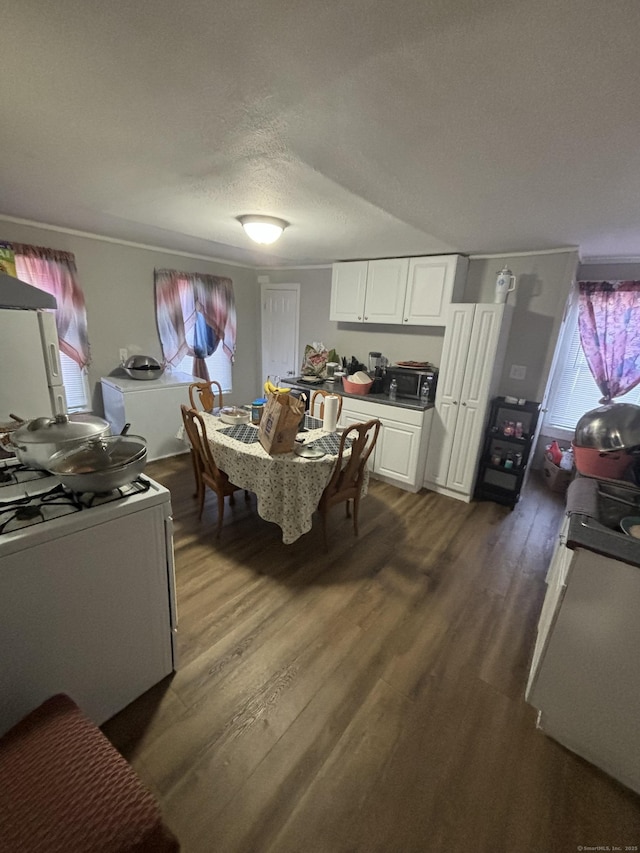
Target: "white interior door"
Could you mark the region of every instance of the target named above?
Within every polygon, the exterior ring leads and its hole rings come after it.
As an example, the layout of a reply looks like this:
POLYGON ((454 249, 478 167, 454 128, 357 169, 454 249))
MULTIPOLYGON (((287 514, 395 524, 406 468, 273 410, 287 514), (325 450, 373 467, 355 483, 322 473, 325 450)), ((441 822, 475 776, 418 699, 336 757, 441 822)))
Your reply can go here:
POLYGON ((298 375, 300 370, 298 347, 299 339, 299 306, 300 286, 296 284, 271 285, 263 284, 261 290, 261 306, 262 366, 263 381, 269 375, 277 375, 282 378, 298 375))

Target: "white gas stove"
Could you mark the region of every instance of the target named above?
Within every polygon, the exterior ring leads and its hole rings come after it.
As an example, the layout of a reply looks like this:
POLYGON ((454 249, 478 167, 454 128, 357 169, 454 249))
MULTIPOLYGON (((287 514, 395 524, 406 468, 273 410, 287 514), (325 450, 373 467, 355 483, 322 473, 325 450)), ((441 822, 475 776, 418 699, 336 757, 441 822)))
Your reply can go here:
POLYGON ((170 502, 170 492, 164 487, 142 474, 131 483, 105 494, 85 493, 75 493, 61 485, 57 478, 46 471, 26 466, 14 460, 0 461, 0 555, 82 529, 154 505, 170 502))
POLYGON ((144 474, 120 489, 104 494, 70 492, 46 471, 26 467, 11 459, 0 462, 0 649, 0 734, 54 692, 67 692, 94 722, 100 724, 175 669, 177 614, 176 608, 170 491, 144 474))

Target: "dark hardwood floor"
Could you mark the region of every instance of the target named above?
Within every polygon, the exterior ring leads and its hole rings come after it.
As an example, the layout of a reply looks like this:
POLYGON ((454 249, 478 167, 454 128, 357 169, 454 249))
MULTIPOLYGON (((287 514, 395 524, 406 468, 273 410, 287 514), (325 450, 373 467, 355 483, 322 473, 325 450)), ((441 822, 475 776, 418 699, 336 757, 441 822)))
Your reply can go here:
POLYGON ((182 842, 184 853, 422 853, 428 851, 491 853, 560 853, 606 845, 637 850, 640 843, 640 798, 535 729, 536 711, 524 702, 524 689, 545 587, 544 578, 563 510, 563 500, 533 478, 513 512, 490 502, 466 504, 425 491, 414 496, 374 480, 361 506, 360 536, 356 539, 342 507, 334 508, 328 523, 333 545, 325 552, 319 517, 312 531, 290 546, 282 545, 278 528, 257 516, 254 498, 227 506, 220 541, 214 539, 216 498, 209 494, 202 522, 197 521, 189 457, 183 456, 150 464, 146 472, 170 488, 174 513, 180 656, 178 670, 102 727, 159 799, 167 821, 182 842))

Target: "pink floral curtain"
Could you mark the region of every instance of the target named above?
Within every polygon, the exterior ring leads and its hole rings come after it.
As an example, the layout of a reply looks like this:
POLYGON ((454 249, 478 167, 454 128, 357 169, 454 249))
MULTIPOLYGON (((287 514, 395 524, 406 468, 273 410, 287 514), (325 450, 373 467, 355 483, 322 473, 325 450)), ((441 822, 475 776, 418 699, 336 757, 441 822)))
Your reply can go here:
POLYGON ((603 396, 600 402, 605 403, 628 392, 640 383, 640 281, 579 281, 579 329, 582 346, 590 369, 603 396))
POLYGON ((90 361, 90 351, 87 332, 87 322, 85 301, 83 293, 77 278, 77 271, 74 254, 31 245, 11 243, 14 252, 17 277, 27 283, 53 295, 57 301, 57 308, 55 314, 60 350, 76 362, 83 369, 90 361))
POLYGON ((155 270, 154 278, 157 324, 165 361, 174 366, 178 365, 186 355, 194 358, 193 374, 205 380, 209 378, 205 359, 221 346, 233 363, 236 346, 236 313, 232 279, 209 275, 186 273, 173 270, 155 270))

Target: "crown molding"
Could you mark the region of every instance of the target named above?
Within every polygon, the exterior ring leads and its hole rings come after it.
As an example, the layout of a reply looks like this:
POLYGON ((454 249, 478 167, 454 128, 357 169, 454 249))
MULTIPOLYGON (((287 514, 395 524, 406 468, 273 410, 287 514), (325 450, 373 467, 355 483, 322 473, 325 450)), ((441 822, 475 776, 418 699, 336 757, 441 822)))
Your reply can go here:
POLYGON ((582 257, 581 264, 584 265, 589 265, 640 264, 640 256, 621 257, 595 256, 582 257))

